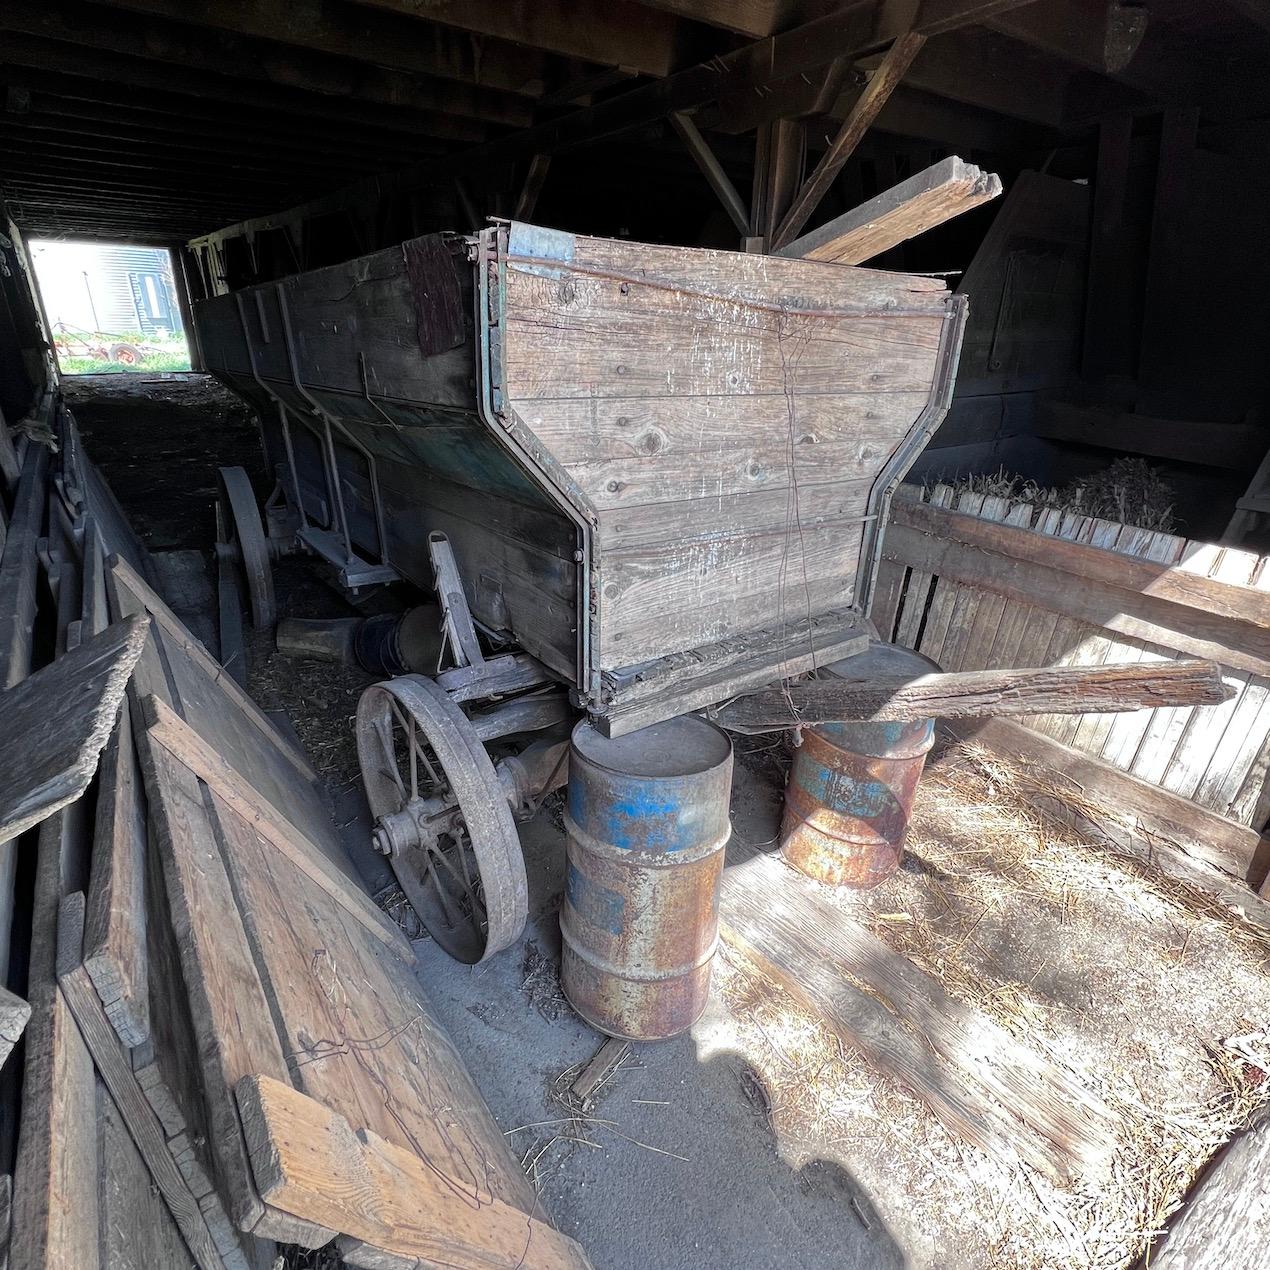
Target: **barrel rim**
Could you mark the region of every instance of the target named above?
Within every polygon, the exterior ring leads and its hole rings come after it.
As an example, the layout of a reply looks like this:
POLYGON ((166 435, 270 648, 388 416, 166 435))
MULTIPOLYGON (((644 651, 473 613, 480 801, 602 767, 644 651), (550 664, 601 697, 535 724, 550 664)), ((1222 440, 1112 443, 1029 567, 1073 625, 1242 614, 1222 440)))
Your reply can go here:
POLYGON ((733 760, 733 745, 730 736, 711 721, 694 714, 683 714, 615 738, 605 737, 588 717, 577 722, 571 733, 571 749, 591 767, 619 776, 653 782, 669 782, 702 775, 718 770, 733 760), (723 747, 713 758, 708 753, 699 765, 691 765, 682 770, 653 772, 633 769, 629 765, 615 766, 579 743, 580 738, 620 751, 624 744, 635 741, 651 732, 686 725, 701 731, 723 747))

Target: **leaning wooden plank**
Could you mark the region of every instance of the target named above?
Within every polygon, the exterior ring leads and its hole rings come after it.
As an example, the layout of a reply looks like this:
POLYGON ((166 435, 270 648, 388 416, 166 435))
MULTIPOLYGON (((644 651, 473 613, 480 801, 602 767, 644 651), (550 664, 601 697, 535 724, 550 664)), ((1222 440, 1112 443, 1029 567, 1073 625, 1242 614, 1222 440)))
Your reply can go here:
POLYGON ((96 1152, 95 1083, 92 1060, 56 981, 57 911, 78 846, 70 838, 68 810, 62 809, 40 825, 32 921, 29 991, 32 1012, 25 1036, 21 1117, 13 1185, 13 1215, 8 1264, 15 1270, 57 1270, 61 1267, 97 1268, 97 1195, 99 1166, 96 1152))
MULTIPOLYGON (((97 993, 80 960, 85 901, 81 891, 63 898, 58 917, 58 983, 93 1062, 121 1114, 156 1186, 201 1270, 231 1270, 236 1261, 223 1258, 213 1242, 198 1205, 169 1150, 163 1130, 134 1076, 129 1059, 102 1009, 97 993)), ((246 1270, 246 1260, 239 1255, 235 1264, 246 1270)))
MULTIPOLYGON (((244 1232, 256 1231, 268 1214, 252 1183, 232 1094, 234 1083, 245 1074, 266 1073, 287 1080, 288 1066, 273 1025, 271 1011, 252 956, 197 779, 159 745, 140 746, 151 820, 166 882, 167 898, 179 949, 188 1008, 197 1040, 218 1190, 225 1196, 235 1225, 244 1232)), ((289 1240, 292 1235, 260 1228, 260 1234, 289 1240)))
POLYGON ((222 850, 283 1048, 289 1056, 288 1082, 351 1122, 425 1159, 447 1175, 478 1182, 504 1202, 530 1213, 542 1210, 462 1060, 440 1024, 414 972, 213 793, 222 850))
POLYGON ((111 557, 107 562, 107 573, 124 612, 149 612, 174 652, 179 649, 217 685, 240 709, 245 719, 275 746, 300 775, 312 782, 317 779, 309 762, 289 738, 282 734, 260 708, 210 654, 152 588, 127 561, 119 557, 111 557))
MULTIPOLYGON (((586 1270, 590 1263, 578 1244, 549 1225, 495 1198, 480 1183, 448 1176, 433 1165, 363 1129, 358 1128, 309 1097, 268 1078, 251 1077, 240 1082, 236 1090, 257 1186, 266 1201, 288 1212, 319 1221, 376 1250, 428 1263, 475 1270, 499 1267, 514 1270, 586 1270)), ((345 1259, 356 1254, 356 1246, 344 1246, 345 1259)))
MULTIPOLYGON (((0 689, 12 688, 29 674, 37 603, 37 543, 43 528, 49 451, 46 446, 30 439, 26 445, 0 564, 0 689)), ((11 939, 17 844, 6 835, 0 835, 0 982, 7 980, 11 939)))
POLYGON ((135 756, 129 705, 126 698, 101 763, 92 865, 85 922, 84 963, 109 1018, 125 1045, 138 1046, 148 1039, 150 1022, 147 975, 145 879, 147 833, 140 772, 135 756))
POLYGON ((0 695, 5 727, 0 742, 0 841, 12 839, 80 796, 96 771, 98 759, 114 725, 129 677, 142 649, 146 633, 143 621, 132 619, 117 624, 0 695))
POLYGON ((44 445, 32 442, 27 449, 21 477, 16 492, 0 565, 0 688, 11 688, 29 673, 36 606, 37 542, 42 534, 47 491, 46 480, 49 452, 44 445))
MULTIPOLYGON (((232 1097, 232 1082, 247 1071, 271 1071, 285 1077, 286 1065, 269 1013, 215 839, 202 785, 139 727, 142 693, 173 702, 173 682, 164 651, 169 635, 126 584, 127 567, 107 570, 106 583, 113 614, 146 613, 151 629, 129 689, 135 741, 144 776, 150 838, 146 885, 151 1037, 142 1060, 143 1086, 154 1109, 174 1135, 188 1126, 205 1146, 206 1160, 235 1227, 263 1237, 316 1246, 333 1235, 270 1213, 254 1191, 232 1097)), ((222 1225, 217 1213, 204 1211, 217 1238, 222 1225)))
POLYGON ((162 1267, 188 1268, 195 1262, 162 1197, 157 1192, 150 1174, 107 1088, 97 1079, 97 1115, 98 1158, 101 1163, 98 1205, 101 1270, 158 1270, 162 1267))
POLYGON ((1244 472, 1251 469, 1265 453, 1266 437, 1264 429, 1255 424, 1231 424, 1155 418, 1108 409, 1051 401, 1037 402, 1033 432, 1035 436, 1129 453, 1244 472))
POLYGON ((257 828, 260 833, 379 940, 409 962, 415 961, 413 950, 399 927, 380 910, 366 893, 327 864, 325 853, 288 819, 284 810, 273 805, 211 746, 192 726, 156 697, 147 697, 142 702, 144 722, 150 736, 217 792, 218 796, 257 828))
POLYGON ((14 488, 20 478, 20 467, 11 431, 1 411, 0 414, 0 481, 6 489, 14 488))
POLYGON ((783 247, 775 254, 847 265, 857 265, 998 196, 1002 191, 1001 178, 955 156, 950 156, 783 247))
POLYGON ((1109 819, 1126 822, 1148 838, 1174 844, 1191 856, 1236 877, 1255 890, 1270 870, 1270 839, 1091 756, 1081 754, 1006 718, 949 725, 957 736, 995 750, 1012 761, 1041 769, 1058 782, 1069 784, 1081 797, 1082 805, 1100 805, 1109 819))
POLYGON ((0 987, 0 1066, 2 1066, 21 1037, 31 1014, 30 1004, 7 989, 0 987))
POLYGON ((816 885, 773 856, 758 856, 725 869, 721 889, 720 936, 889 1076, 910 1088, 952 1132, 1002 1161, 1021 1160, 1055 1178, 1106 1166, 1112 1141, 1110 1113, 1074 1077, 1026 1050, 987 1017, 953 1001, 933 979, 885 946, 818 895, 816 885))
POLYGON ((741 697, 710 713, 725 728, 776 728, 840 720, 907 721, 931 718, 964 718, 1049 712, 1069 714, 1128 711, 1144 708, 1219 703, 1231 696, 1214 662, 1192 660, 1144 664, 1043 667, 930 674, 914 678, 896 677, 856 681, 838 677, 807 680, 741 697))

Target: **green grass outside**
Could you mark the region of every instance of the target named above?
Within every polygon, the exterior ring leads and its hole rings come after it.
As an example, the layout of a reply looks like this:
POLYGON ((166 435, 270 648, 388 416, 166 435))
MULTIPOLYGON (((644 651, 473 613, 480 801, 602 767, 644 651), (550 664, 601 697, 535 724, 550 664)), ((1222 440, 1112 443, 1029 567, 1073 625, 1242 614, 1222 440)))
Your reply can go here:
POLYGON ((136 366, 114 363, 105 358, 59 353, 58 362, 61 373, 68 375, 130 373, 148 373, 174 371, 187 371, 191 369, 187 344, 181 335, 164 336, 157 334, 147 335, 137 330, 89 336, 95 343, 106 347, 119 343, 132 345, 143 351, 142 360, 136 366))
POLYGON ((183 349, 147 354, 139 364, 130 366, 90 357, 75 357, 63 356, 59 358, 59 366, 62 373, 66 375, 109 373, 150 373, 170 371, 187 371, 191 369, 188 352, 183 349))

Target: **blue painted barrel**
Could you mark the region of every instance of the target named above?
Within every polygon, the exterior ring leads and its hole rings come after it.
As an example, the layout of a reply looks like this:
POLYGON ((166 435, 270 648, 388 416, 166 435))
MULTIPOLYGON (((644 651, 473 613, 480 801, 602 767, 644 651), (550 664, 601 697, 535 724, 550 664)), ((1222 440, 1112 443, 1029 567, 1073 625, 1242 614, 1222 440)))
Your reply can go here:
POLYGON ((631 1040, 658 1040, 677 1035, 692 1025, 704 1010, 718 934, 718 900, 724 848, 730 835, 729 809, 733 748, 726 734, 700 717, 682 716, 616 739, 605 738, 585 720, 572 733, 567 811, 567 882, 561 920, 563 941, 562 986, 574 1009, 601 1032, 631 1040))
MULTIPOLYGON (((903 722, 835 722, 805 728, 788 776, 780 848, 785 859, 806 874, 828 885, 862 888, 875 886, 895 872, 901 861, 917 785, 934 738, 934 719, 903 722)), ((937 663, 911 650, 893 645, 874 643, 866 653, 822 668, 821 674, 862 681, 891 676, 918 676, 939 671, 937 663)))

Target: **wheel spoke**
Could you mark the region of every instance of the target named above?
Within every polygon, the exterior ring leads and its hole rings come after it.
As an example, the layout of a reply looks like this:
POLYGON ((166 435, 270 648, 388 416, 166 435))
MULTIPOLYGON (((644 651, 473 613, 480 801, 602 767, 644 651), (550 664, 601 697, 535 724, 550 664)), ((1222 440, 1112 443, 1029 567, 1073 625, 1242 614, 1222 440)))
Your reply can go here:
POLYGON ((414 719, 411 715, 407 741, 410 754, 410 791, 412 800, 418 798, 417 750, 415 738, 416 727, 414 719))
POLYGON ((427 870, 444 911, 446 919, 451 927, 455 927, 458 923, 451 898, 434 867, 433 860, 433 853, 426 849, 424 853, 427 870))
POLYGON ((399 771, 393 744, 391 719, 381 716, 375 720, 374 727, 386 761, 385 772, 397 786, 403 805, 407 800, 405 789, 399 771))

